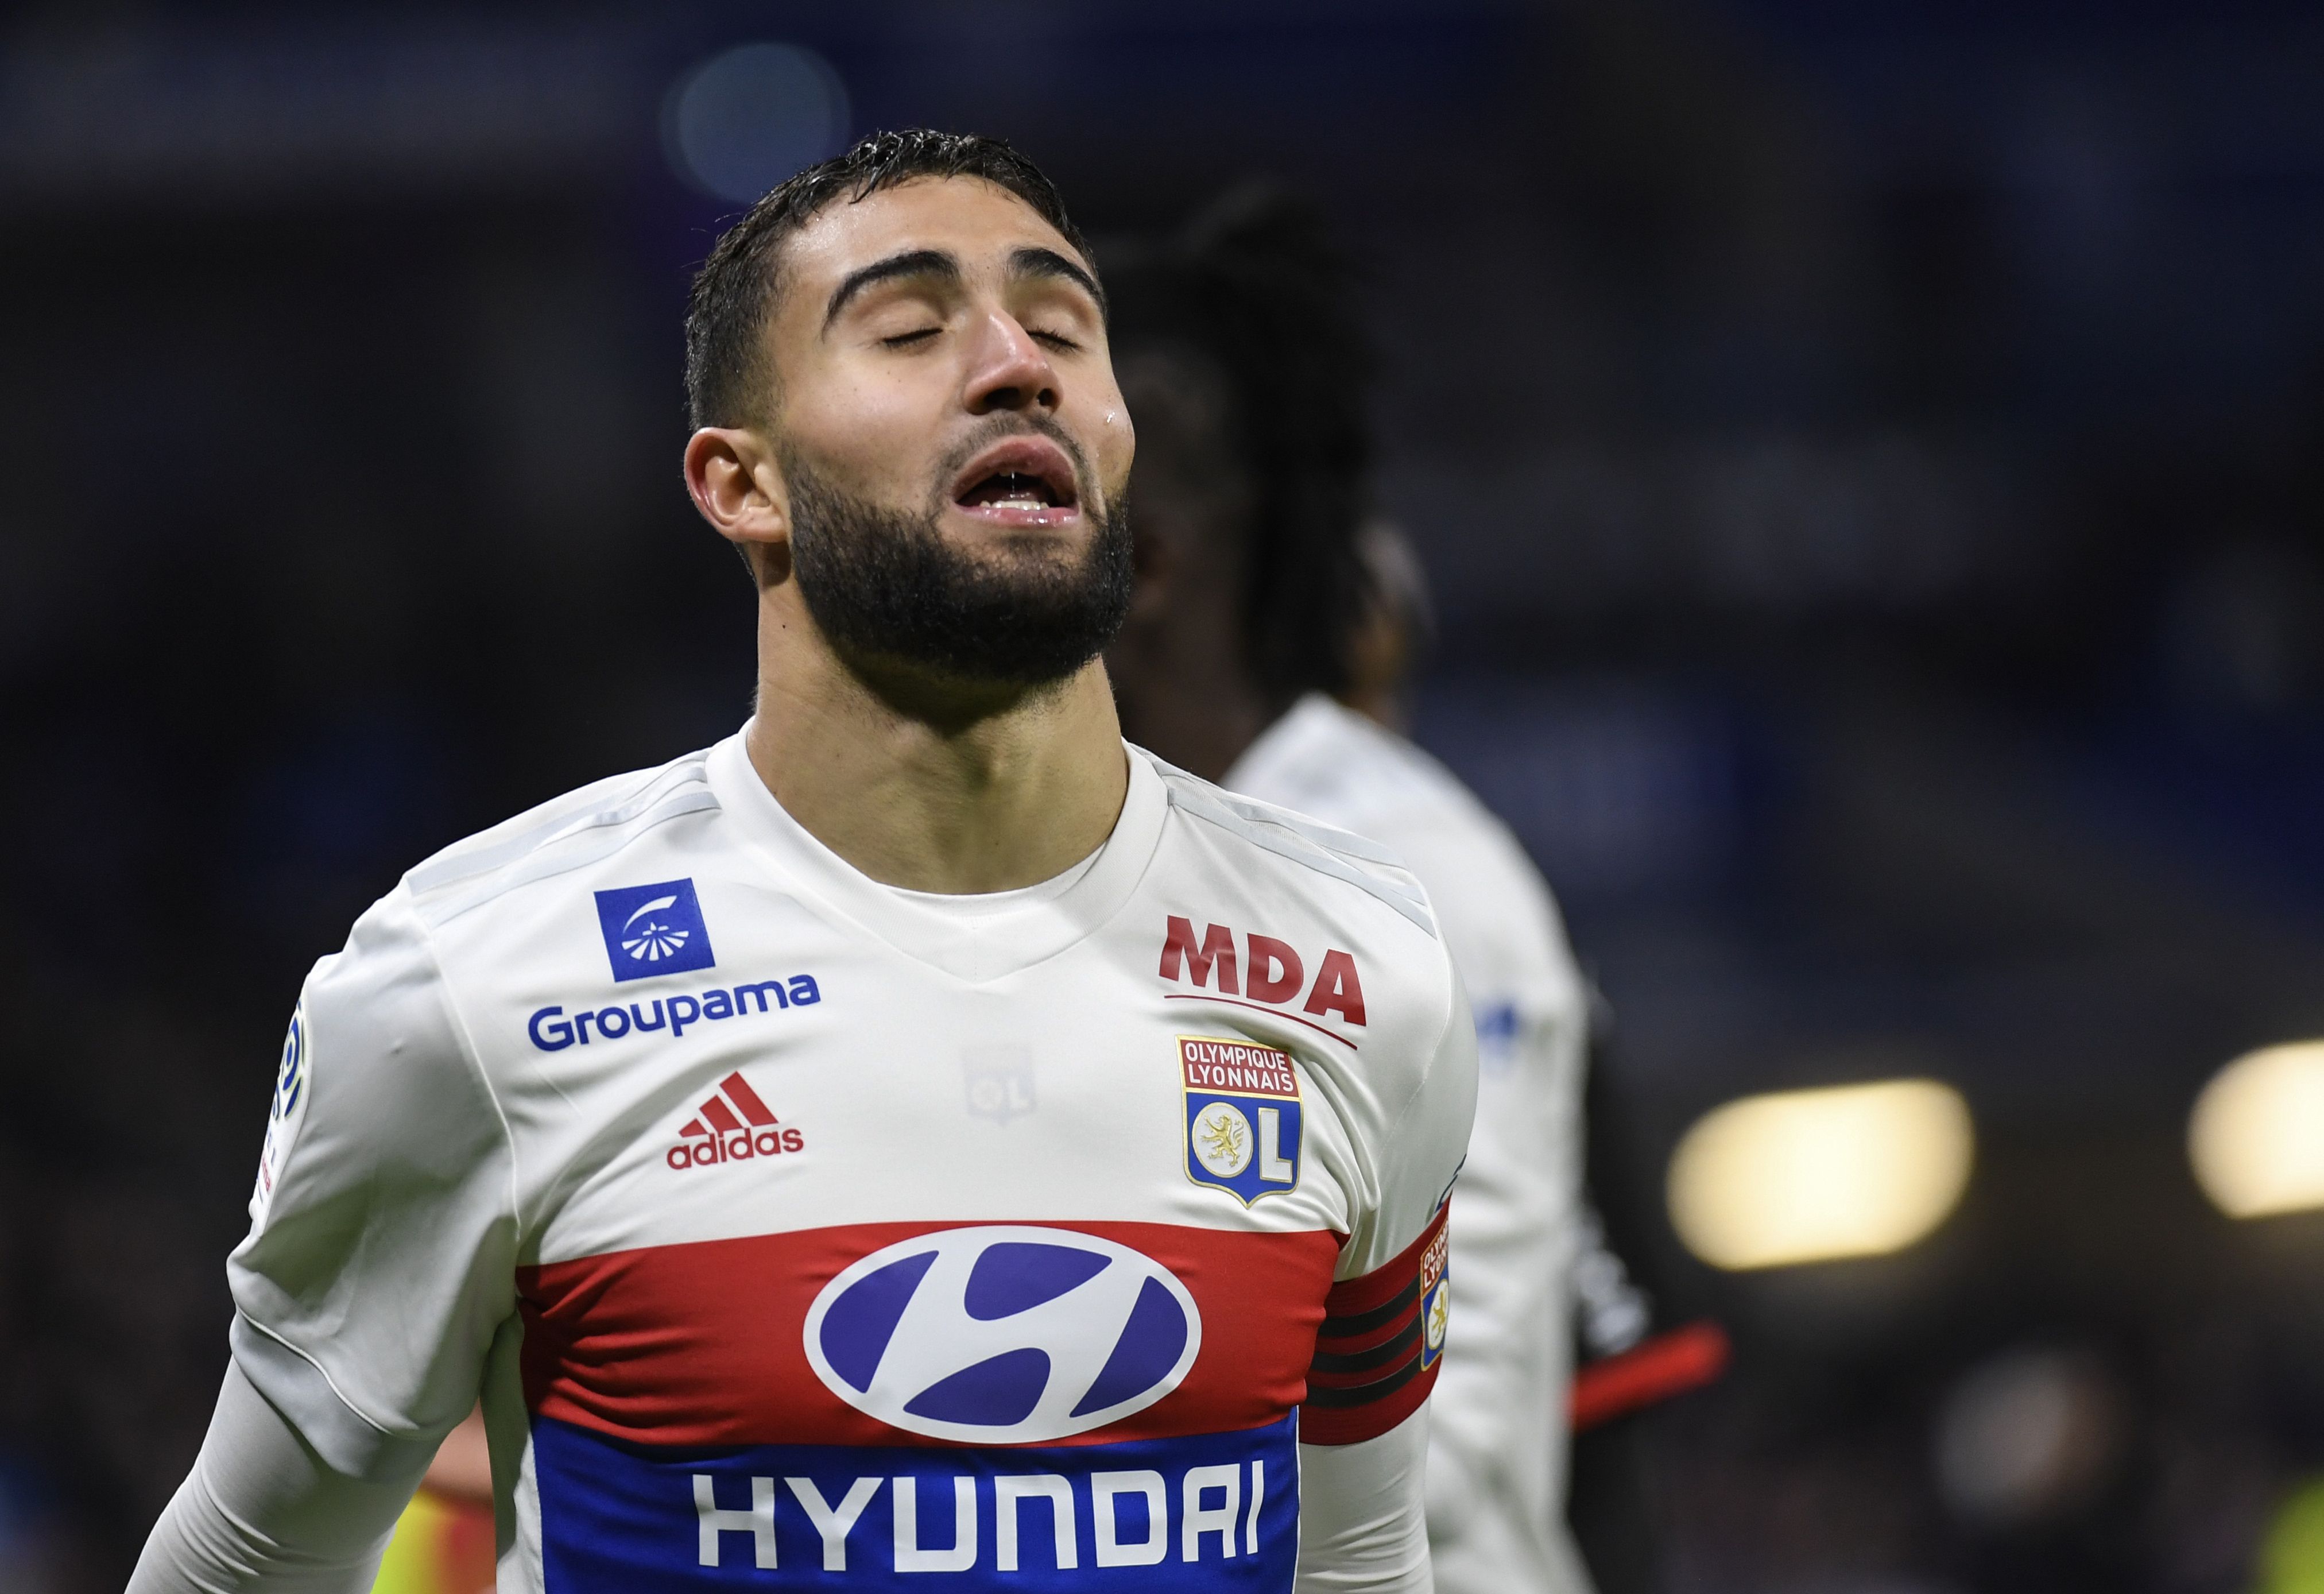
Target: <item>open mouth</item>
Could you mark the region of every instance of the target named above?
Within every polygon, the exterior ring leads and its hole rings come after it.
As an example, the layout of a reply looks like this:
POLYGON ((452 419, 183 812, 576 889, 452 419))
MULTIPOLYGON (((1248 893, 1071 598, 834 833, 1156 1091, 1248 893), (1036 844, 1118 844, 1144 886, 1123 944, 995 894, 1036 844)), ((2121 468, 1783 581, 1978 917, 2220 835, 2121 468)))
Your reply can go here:
POLYGON ((1003 440, 976 456, 956 479, 952 497, 955 506, 979 519, 1000 525, 1036 527, 1062 525, 1079 516, 1078 496, 1074 471, 1063 449, 1045 437, 1019 437, 1003 440))

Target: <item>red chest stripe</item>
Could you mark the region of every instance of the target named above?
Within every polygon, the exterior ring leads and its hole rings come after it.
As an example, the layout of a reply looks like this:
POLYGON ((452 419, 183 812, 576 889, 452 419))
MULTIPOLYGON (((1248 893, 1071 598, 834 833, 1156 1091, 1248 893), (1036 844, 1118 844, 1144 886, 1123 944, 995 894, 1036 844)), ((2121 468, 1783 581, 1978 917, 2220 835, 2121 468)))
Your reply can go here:
MULTIPOLYGON (((518 1270, 525 1333, 521 1365, 530 1411, 632 1442, 669 1446, 767 1444, 941 1445, 946 1442, 899 1431, 837 1397, 810 1364, 803 1336, 816 1296, 845 1267, 887 1246, 969 1224, 894 1223, 850 1226, 632 1250, 518 1270)), ((1063 1442, 1096 1443, 1246 1429, 1278 1420, 1303 1400, 1340 1242, 1332 1232, 1255 1233, 1141 1223, 1041 1223, 1128 1246, 1172 1272, 1200 1311, 1200 1346, 1183 1382, 1150 1406, 1063 1442)))

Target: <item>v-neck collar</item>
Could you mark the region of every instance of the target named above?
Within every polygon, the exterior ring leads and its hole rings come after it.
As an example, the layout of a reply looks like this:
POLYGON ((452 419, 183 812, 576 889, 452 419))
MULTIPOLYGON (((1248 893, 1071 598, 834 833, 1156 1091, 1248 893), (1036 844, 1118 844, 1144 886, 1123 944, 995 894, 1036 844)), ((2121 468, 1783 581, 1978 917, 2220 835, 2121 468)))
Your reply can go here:
POLYGON ((706 779, 729 820, 788 887, 908 956, 973 984, 993 981, 1045 961, 1087 937, 1120 910, 1139 884, 1160 839, 1169 803, 1167 790, 1146 754, 1124 742, 1130 780, 1124 805, 1111 833, 1077 880, 1056 896, 998 912, 954 911, 940 895, 899 891, 869 878, 822 843, 784 809, 752 764, 744 748, 750 725, 709 751, 706 779))

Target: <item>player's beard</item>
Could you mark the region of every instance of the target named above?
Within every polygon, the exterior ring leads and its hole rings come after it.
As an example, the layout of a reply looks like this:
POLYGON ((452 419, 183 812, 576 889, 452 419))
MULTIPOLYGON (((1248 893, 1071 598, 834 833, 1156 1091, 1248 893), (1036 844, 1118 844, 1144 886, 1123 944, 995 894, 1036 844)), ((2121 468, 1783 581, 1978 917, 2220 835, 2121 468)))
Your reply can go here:
MULTIPOLYGON (((890 677, 898 669, 973 686, 1038 687, 1061 681, 1096 657, 1111 640, 1128 614, 1132 587, 1131 539, 1125 504, 1116 502, 1097 518, 1082 557, 1062 553, 1054 539, 994 537, 993 546, 973 555, 946 542, 940 529, 945 500, 918 515, 867 502, 832 486, 799 458, 783 461, 790 492, 792 568, 808 611, 835 650, 856 669, 890 677)), ((1084 473, 1078 483, 1086 514, 1091 486, 1084 473)), ((977 448, 993 440, 988 433, 973 440, 977 448)))

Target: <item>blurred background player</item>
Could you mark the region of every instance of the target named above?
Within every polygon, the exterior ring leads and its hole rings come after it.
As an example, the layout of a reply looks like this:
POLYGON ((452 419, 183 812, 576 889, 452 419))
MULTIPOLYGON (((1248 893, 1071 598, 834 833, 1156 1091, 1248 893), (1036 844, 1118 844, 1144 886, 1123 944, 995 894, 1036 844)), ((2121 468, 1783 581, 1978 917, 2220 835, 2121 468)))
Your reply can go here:
POLYGON ((1476 1015, 1482 1068, 1477 1125, 1459 1185, 1451 1269, 1458 1307, 1432 1417, 1427 1510, 1436 1584, 1446 1594, 1587 1589, 1590 1580, 1563 1522, 1572 1285, 1581 1178, 1579 1107, 1587 1026, 1585 996, 1551 893, 1515 838, 1448 770, 1403 736, 1402 678, 1428 627, 1425 590, 1409 548, 1370 510, 1367 346, 1351 304, 1348 273, 1318 215, 1282 194, 1254 188, 1229 197, 1169 244, 1109 260, 1117 367, 1141 438, 1133 493, 1138 585, 1130 618, 1108 658, 1129 737, 1194 773, 1378 840, 1399 854, 1431 891, 1476 1015))
POLYGON ((445 1439, 411 1501, 398 1522, 374 1584, 372 1594, 484 1594, 494 1587, 496 1576, 493 1497, 487 1439, 480 1406, 445 1439))

